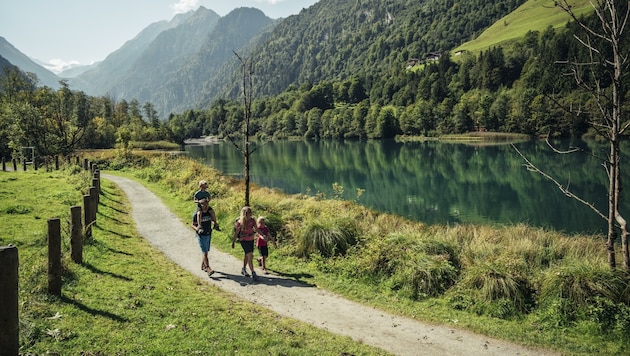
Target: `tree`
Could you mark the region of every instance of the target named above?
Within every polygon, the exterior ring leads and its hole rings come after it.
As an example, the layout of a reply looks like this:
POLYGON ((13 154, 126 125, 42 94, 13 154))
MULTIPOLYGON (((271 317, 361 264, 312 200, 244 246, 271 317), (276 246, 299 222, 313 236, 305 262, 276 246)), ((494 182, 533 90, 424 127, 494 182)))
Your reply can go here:
MULTIPOLYGON (((567 0, 553 2, 570 16, 579 29, 573 37, 586 49, 585 58, 576 58, 568 59, 558 62, 571 67, 571 74, 580 89, 591 96, 593 105, 589 107, 578 105, 566 109, 577 115, 588 115, 590 127, 606 139, 609 148, 608 153, 602 160, 608 179, 608 213, 603 213, 590 203, 571 192, 568 184, 564 185, 535 166, 525 158, 527 167, 553 181, 562 192, 588 206, 607 222, 607 243, 608 263, 611 268, 616 268, 615 243, 620 230, 624 270, 630 270, 630 258, 628 248, 629 233, 626 220, 619 211, 622 194, 620 141, 630 125, 630 121, 624 121, 622 115, 622 106, 625 93, 628 89, 622 82, 627 70, 628 55, 621 50, 625 39, 623 34, 630 15, 630 0, 591 0, 594 11, 593 17, 587 18, 578 17, 567 0)), ((549 144, 552 149, 559 153, 566 153, 582 151, 581 147, 561 152, 549 144)))
POLYGON ((234 52, 241 64, 242 76, 243 114, 242 130, 243 142, 240 146, 231 135, 227 135, 228 138, 240 152, 244 160, 244 177, 245 183, 244 206, 250 206, 250 156, 255 150, 250 147, 250 138, 251 134, 250 129, 251 110, 253 86, 253 66, 251 62, 242 58, 235 52, 234 52))

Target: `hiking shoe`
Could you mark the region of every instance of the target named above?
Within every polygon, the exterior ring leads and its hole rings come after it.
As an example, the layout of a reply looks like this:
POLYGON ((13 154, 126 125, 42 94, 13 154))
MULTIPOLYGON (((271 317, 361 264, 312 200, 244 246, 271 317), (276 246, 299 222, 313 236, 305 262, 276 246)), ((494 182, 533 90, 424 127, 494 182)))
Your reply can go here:
POLYGON ((252 278, 254 281, 258 281, 258 277, 256 273, 254 272, 252 272, 252 278))
POLYGON ((242 268, 241 273, 243 276, 248 277, 250 276, 247 272, 245 268, 242 268))

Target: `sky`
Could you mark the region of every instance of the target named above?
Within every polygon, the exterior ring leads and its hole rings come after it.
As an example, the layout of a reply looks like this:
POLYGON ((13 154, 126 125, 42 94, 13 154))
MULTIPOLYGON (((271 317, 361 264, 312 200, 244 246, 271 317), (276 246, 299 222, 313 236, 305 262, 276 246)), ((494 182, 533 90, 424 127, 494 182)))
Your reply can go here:
POLYGON ((320 0, 0 0, 0 35, 21 52, 30 57, 44 63, 50 63, 49 69, 57 72, 66 64, 90 64, 102 60, 151 24, 163 20, 170 20, 177 14, 195 10, 200 6, 215 11, 219 16, 224 16, 234 9, 241 7, 251 7, 258 8, 271 18, 287 17, 313 5, 320 0))

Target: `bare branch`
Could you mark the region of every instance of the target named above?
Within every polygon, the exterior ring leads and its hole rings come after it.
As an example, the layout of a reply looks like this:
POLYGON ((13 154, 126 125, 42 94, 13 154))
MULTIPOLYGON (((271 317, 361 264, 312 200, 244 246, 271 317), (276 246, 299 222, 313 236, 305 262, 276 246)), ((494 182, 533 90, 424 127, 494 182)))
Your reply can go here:
POLYGON ((607 221, 608 217, 601 212, 591 203, 585 200, 571 191, 568 183, 566 187, 554 178, 536 166, 523 155, 514 144, 510 144, 513 148, 521 157, 526 163, 525 168, 532 172, 536 173, 542 176, 556 185, 563 194, 568 197, 574 199, 588 207, 594 211, 598 215, 607 221))

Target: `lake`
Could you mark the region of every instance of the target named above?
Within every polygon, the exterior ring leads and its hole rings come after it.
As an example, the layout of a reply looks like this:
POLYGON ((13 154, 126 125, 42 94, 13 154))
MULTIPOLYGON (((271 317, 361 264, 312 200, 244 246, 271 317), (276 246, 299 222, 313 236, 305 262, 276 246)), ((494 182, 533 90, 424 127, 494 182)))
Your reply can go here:
MULTIPOLYGON (((389 141, 274 141, 258 146, 250 159, 250 177, 252 182, 262 186, 277 188, 288 194, 302 193, 313 195, 318 194, 352 200, 371 209, 403 216, 416 221, 444 224, 469 223, 494 225, 524 222, 530 225, 563 231, 569 233, 605 233, 607 223, 589 208, 573 199, 566 197, 551 181, 524 168, 524 162, 511 145, 495 145, 430 142, 402 142, 389 141)), ((544 142, 531 141, 516 144, 517 148, 540 168, 546 171, 607 215, 607 179, 600 161, 584 153, 561 155, 553 153, 544 142)), ((187 145, 185 149, 191 157, 197 159, 227 175, 243 177, 243 158, 230 141, 204 145, 187 145)), ((607 148, 594 142, 584 143, 580 141, 571 144, 587 145, 605 157, 607 148)), ((570 142, 560 140, 557 145, 566 150, 570 142)), ((628 170, 622 170, 624 182, 628 182, 628 170)), ((628 213, 627 201, 620 212, 628 213)))

